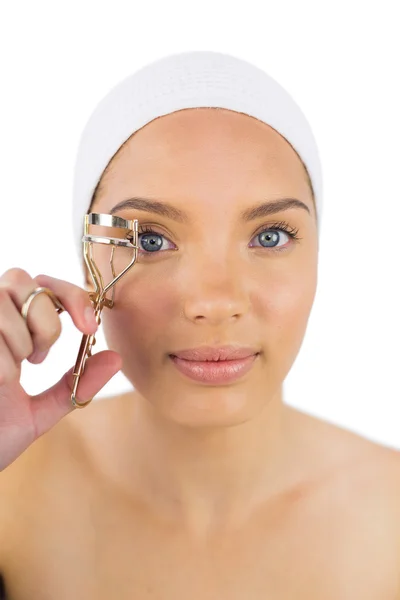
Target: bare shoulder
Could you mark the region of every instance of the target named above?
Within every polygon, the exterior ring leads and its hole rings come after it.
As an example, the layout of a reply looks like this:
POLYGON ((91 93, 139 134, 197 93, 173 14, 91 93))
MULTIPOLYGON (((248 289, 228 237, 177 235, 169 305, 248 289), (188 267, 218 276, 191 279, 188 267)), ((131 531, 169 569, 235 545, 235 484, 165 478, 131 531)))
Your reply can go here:
POLYGON ((12 463, 0 473, 0 575, 18 570, 22 549, 32 546, 39 552, 47 547, 47 540, 56 535, 61 539, 68 537, 68 529, 80 527, 86 520, 90 519, 90 507, 96 496, 96 484, 93 466, 96 462, 92 455, 96 446, 103 447, 104 437, 114 429, 114 423, 120 420, 113 418, 113 410, 116 417, 122 396, 92 401, 88 407, 72 411, 33 443, 12 463), (89 443, 91 436, 97 436, 98 443, 89 443))
POLYGON ((301 434, 300 439, 307 449, 304 455, 304 460, 315 466, 317 489, 329 510, 338 507, 342 516, 346 515, 370 528, 375 527, 380 530, 390 546, 397 547, 400 573, 400 451, 367 438, 346 428, 296 410, 293 417, 301 434))
POLYGON ((92 460, 90 451, 95 445, 89 443, 90 438, 97 435, 101 445, 108 431, 112 433, 113 425, 122 419, 113 419, 113 412, 119 409, 123 396, 116 396, 92 401, 88 407, 72 411, 32 444, 10 465, 0 473, 0 535, 8 527, 12 527, 13 519, 18 519, 25 511, 28 504, 41 510, 39 503, 44 500, 55 501, 58 494, 62 494, 73 481, 86 478, 90 471, 92 460))
MULTIPOLYGON (((382 495, 386 492, 392 492, 400 487, 400 451, 394 448, 372 440, 347 428, 296 410, 296 418, 300 424, 299 428, 302 432, 302 438, 310 440, 309 448, 311 452, 318 452, 323 470, 326 466, 326 473, 332 475, 334 479, 354 481, 355 487, 357 483, 380 482, 382 495)), ((375 491, 379 492, 379 488, 374 486, 375 491)))
POLYGON ((325 464, 340 465, 346 463, 350 466, 364 463, 366 469, 379 465, 381 468, 390 467, 396 468, 400 460, 400 450, 391 447, 372 440, 345 427, 288 406, 289 422, 293 423, 292 429, 301 432, 297 436, 304 444, 308 440, 310 450, 314 451, 318 450, 325 464))

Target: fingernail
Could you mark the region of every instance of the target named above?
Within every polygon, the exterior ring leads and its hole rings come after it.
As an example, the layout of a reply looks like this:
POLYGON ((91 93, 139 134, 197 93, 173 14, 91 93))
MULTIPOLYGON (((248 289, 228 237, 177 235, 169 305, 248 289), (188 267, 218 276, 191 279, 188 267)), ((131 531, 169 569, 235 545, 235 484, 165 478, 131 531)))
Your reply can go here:
POLYGON ((89 307, 86 307, 84 313, 85 319, 88 324, 91 325, 95 324, 97 329, 97 325, 98 325, 96 320, 93 308, 89 307))
POLYGON ((49 351, 48 350, 46 351, 40 352, 36 352, 32 354, 29 360, 34 363, 36 364, 42 362, 44 358, 45 358, 49 351))

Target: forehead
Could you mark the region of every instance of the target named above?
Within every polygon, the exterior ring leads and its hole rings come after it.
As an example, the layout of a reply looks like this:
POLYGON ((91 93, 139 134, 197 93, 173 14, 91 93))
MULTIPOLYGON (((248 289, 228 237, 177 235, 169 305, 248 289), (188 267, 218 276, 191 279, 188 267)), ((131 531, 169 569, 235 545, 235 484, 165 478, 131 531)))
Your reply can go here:
POLYGON ((284 142, 284 138, 270 126, 250 115, 227 109, 215 107, 201 107, 180 110, 158 117, 140 129, 135 135, 142 138, 160 135, 168 138, 172 136, 175 139, 188 141, 188 133, 196 136, 197 141, 209 139, 233 139, 244 136, 249 137, 254 141, 258 139, 264 142, 268 139, 271 144, 279 144, 280 141, 284 142))
POLYGON ((286 139, 270 126, 255 118, 245 114, 226 109, 201 107, 180 110, 154 119, 132 135, 123 145, 118 153, 121 158, 130 154, 139 155, 145 158, 157 157, 159 153, 167 154, 171 159, 173 154, 192 154, 218 156, 248 156, 253 159, 263 156, 278 159, 298 160, 297 155, 286 139))
POLYGON ((125 142, 111 161, 102 178, 102 188, 105 193, 118 190, 122 193, 145 193, 159 195, 167 184, 169 190, 177 193, 194 189, 201 194, 210 192, 210 182, 218 195, 223 190, 228 193, 245 189, 250 185, 255 189, 259 185, 264 187, 263 194, 284 195, 309 194, 307 176, 302 162, 288 141, 270 126, 248 115, 226 109, 212 108, 192 108, 181 110, 156 118, 136 132, 125 142))

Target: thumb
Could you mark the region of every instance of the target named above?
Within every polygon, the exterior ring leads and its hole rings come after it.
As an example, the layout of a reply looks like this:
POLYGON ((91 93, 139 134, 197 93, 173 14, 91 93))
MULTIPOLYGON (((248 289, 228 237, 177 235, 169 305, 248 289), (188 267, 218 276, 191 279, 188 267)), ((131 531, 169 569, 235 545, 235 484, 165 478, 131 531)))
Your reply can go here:
MULTIPOLYGON (((34 421, 36 437, 40 436, 52 427, 63 417, 77 408, 72 405, 71 397, 74 379, 73 373, 74 367, 71 367, 56 384, 44 391, 32 397, 32 417, 34 421)), ((84 372, 79 381, 76 396, 78 402, 83 403, 94 397, 105 385, 122 367, 122 358, 118 353, 110 350, 104 350, 93 355, 86 360, 84 372)))

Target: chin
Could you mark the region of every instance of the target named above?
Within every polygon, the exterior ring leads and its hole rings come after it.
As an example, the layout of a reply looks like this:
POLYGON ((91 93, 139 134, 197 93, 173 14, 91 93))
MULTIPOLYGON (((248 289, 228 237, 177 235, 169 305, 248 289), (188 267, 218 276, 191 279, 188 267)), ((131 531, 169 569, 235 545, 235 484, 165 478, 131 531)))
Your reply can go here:
POLYGON ((152 408, 152 414, 157 413, 164 420, 181 426, 193 428, 219 428, 235 426, 246 422, 257 416, 262 408, 257 401, 257 395, 253 389, 245 388, 240 389, 227 386, 213 388, 208 386, 184 391, 180 390, 172 391, 170 386, 169 393, 160 395, 159 391, 147 392, 144 396, 143 401, 152 408))

